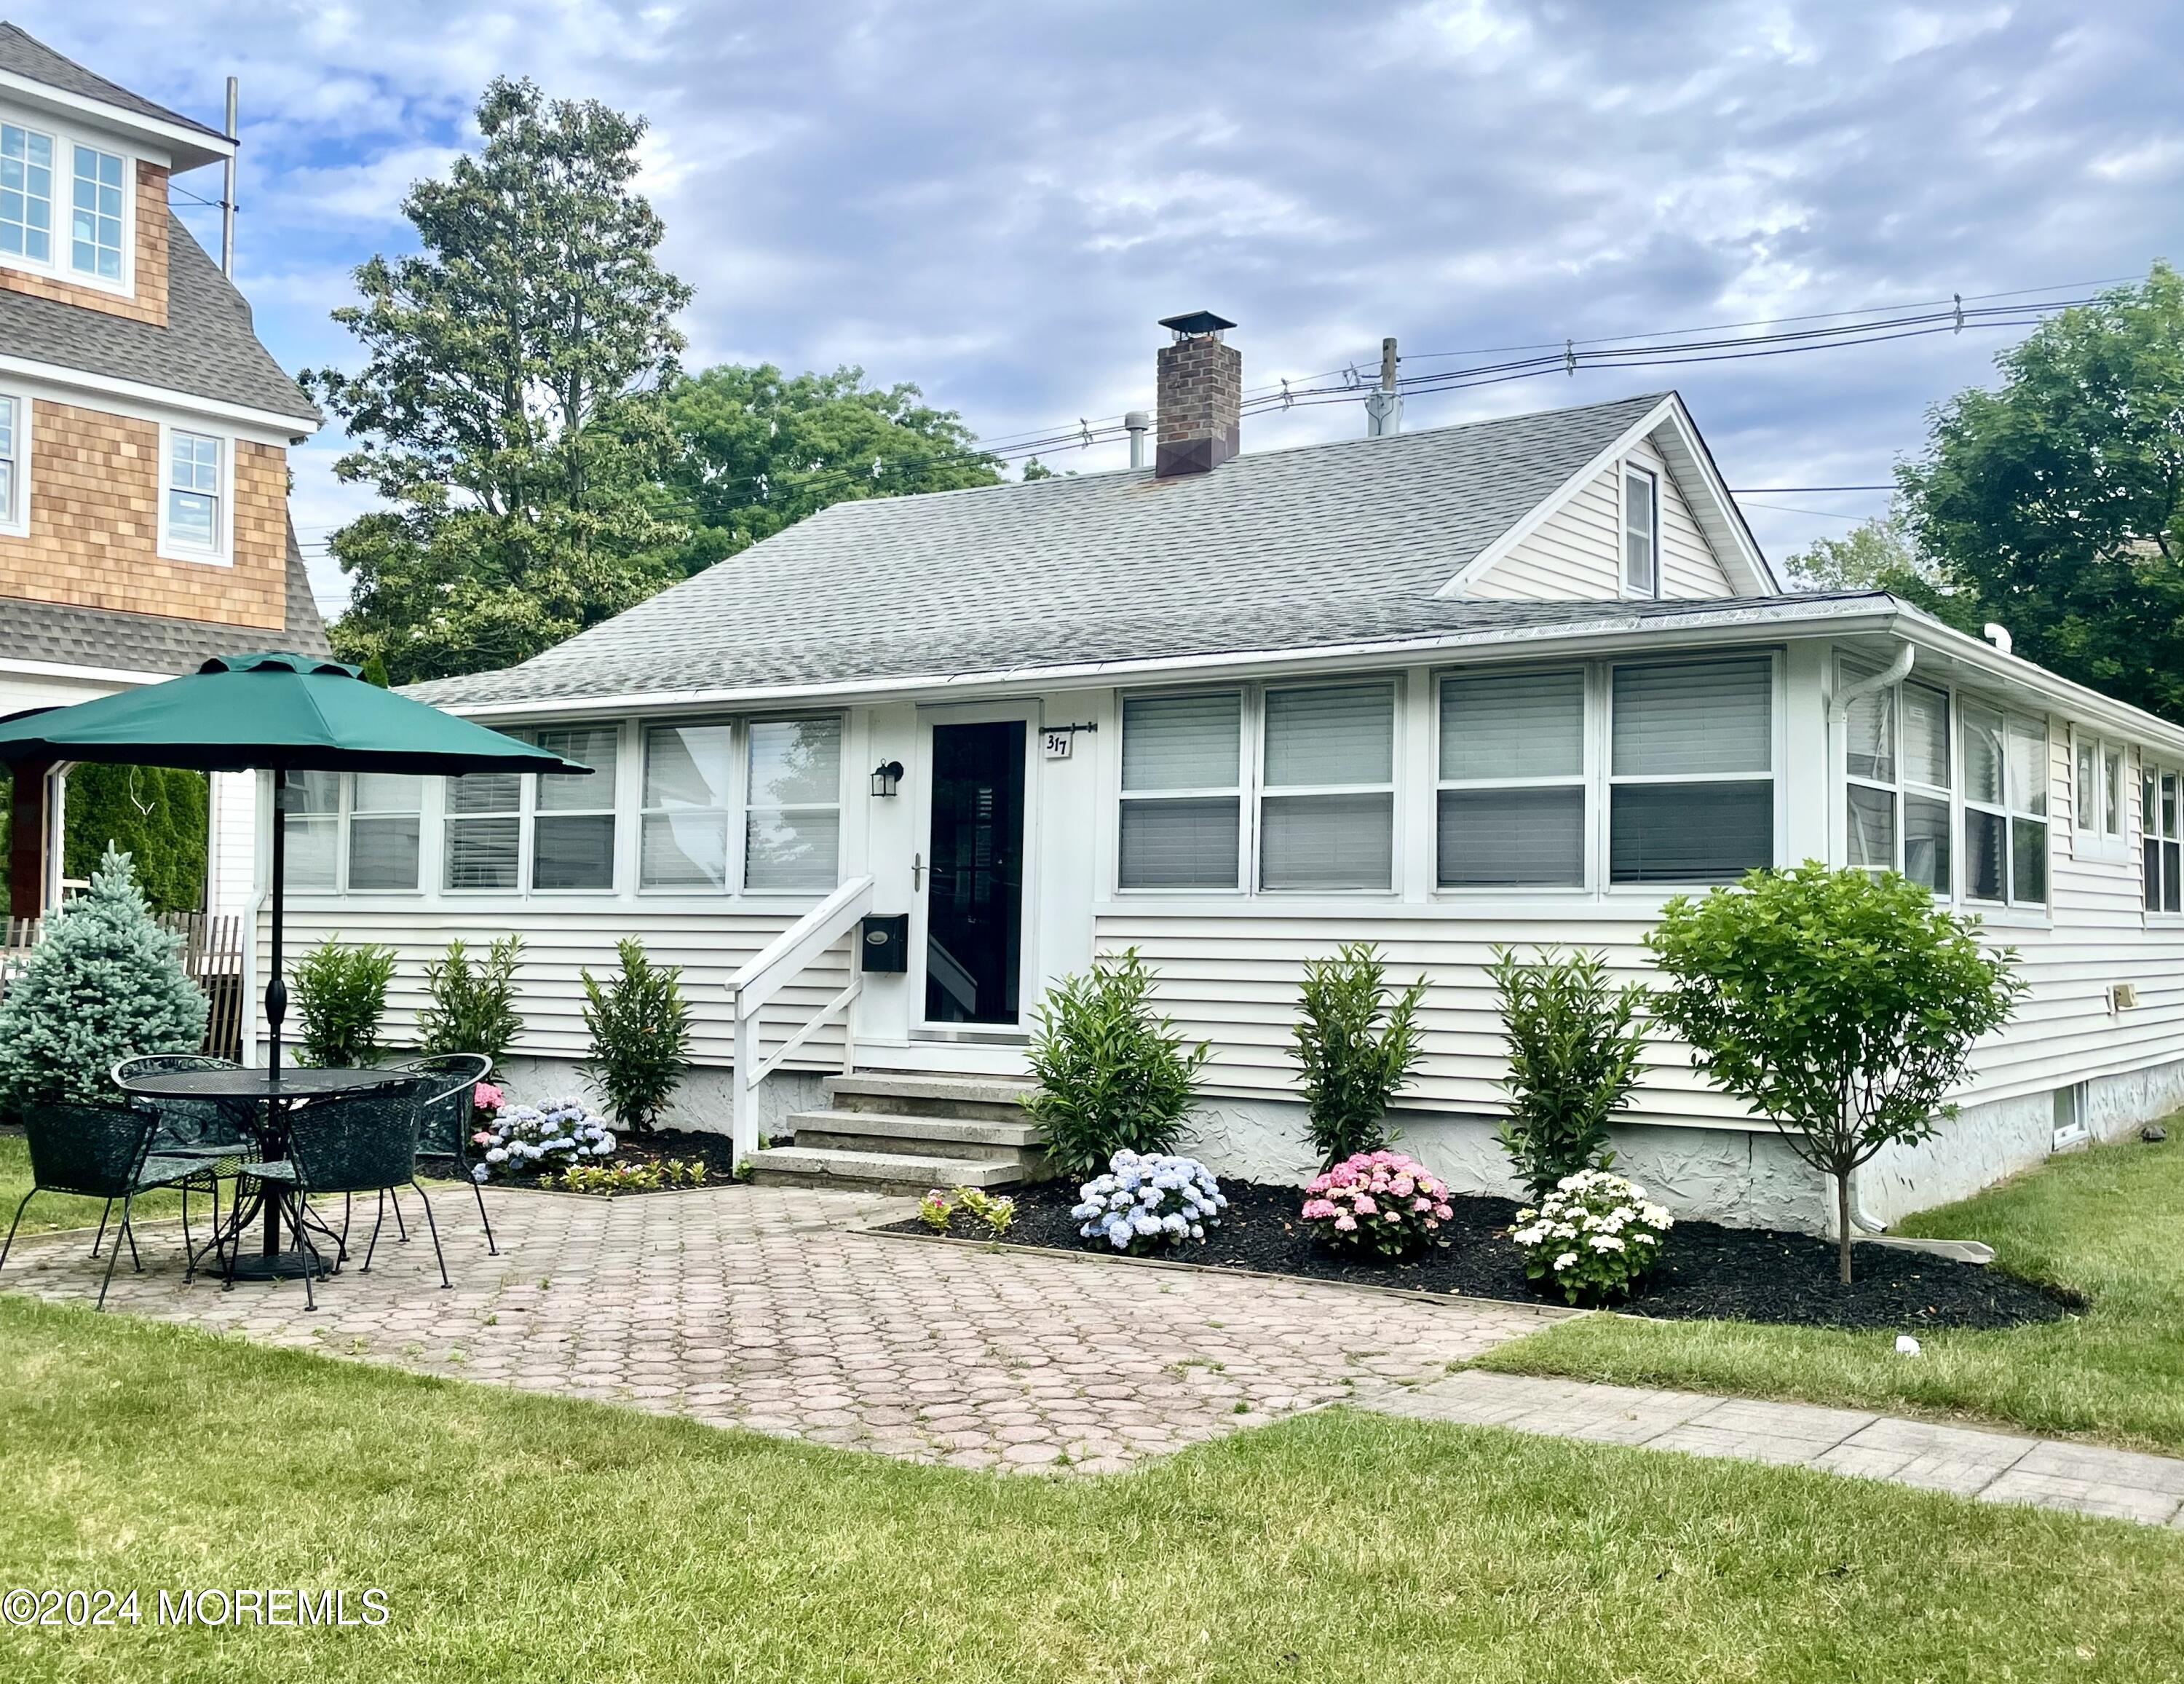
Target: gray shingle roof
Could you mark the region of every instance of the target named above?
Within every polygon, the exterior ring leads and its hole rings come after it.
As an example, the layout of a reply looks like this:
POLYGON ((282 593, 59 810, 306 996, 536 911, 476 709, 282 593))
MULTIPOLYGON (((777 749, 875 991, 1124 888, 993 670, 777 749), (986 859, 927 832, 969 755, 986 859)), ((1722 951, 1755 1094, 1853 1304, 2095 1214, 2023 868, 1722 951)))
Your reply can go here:
POLYGON ((616 694, 808 685, 1379 640, 1468 627, 1600 616, 1601 604, 1488 603, 1435 595, 1457 572, 1662 401, 1648 396, 1401 435, 1242 454, 1211 473, 1160 480, 1145 469, 836 505, 517 667, 414 687, 424 700, 468 703, 569 700, 616 694))
POLYGON ((315 426, 322 418, 255 336, 250 306, 177 218, 170 212, 169 320, 164 328, 64 302, 0 288, 0 351, 55 366, 147 384, 175 392, 248 406, 315 426))
POLYGON ((0 68, 61 91, 98 101, 138 114, 185 126, 217 139, 226 140, 218 130, 161 106, 112 82, 50 47, 12 23, 0 21, 0 68))
POLYGON ((292 523, 287 536, 286 627, 279 632, 163 616, 64 605, 0 596, 0 649, 14 658, 109 670, 181 674, 193 672, 209 656, 275 647, 322 657, 331 653, 292 523))

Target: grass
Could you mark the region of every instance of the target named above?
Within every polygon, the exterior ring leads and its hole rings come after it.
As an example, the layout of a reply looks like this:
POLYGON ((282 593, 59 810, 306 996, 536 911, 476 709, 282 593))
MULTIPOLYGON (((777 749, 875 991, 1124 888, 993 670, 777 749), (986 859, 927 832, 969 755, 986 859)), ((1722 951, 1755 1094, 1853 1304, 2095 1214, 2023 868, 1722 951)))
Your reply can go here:
POLYGON ((0 1586, 136 1588, 147 1614, 136 1629, 0 1631, 0 1675, 20 1680, 408 1680, 768 1681, 1213 1681, 1461 1676, 1470 1684, 1705 1681, 2170 1680, 2184 1647, 2184 1536, 1756 1465, 1662 1455, 1333 1411, 1227 1439, 1124 1477, 1078 1481, 959 1473, 732 1433, 608 1408, 424 1379, 82 1310, 0 1297, 0 1586), (203 1586, 382 1589, 393 1614, 384 1630, 157 1629, 156 1591, 203 1586))
MULTIPOLYGON (((75 1228, 97 1228, 105 1202, 101 1199, 42 1192, 25 1209, 19 1236, 75 1228)), ((0 1133, 0 1235, 6 1233, 6 1225, 32 1184, 26 1140, 20 1131, 0 1133)), ((161 1189, 138 1197, 132 1206, 132 1224, 179 1217, 181 1207, 179 1194, 161 1189)), ((192 1220, 209 1214, 209 1202, 201 1195, 193 1197, 192 1220)))
POLYGON ((2159 1146, 2131 1140, 2064 1157, 1967 1201, 1906 1220, 1903 1232, 1985 1241, 1997 1249, 1997 1266, 2072 1289, 2090 1301, 2086 1312, 2059 1322, 2003 1331, 1921 1333, 1923 1354, 1913 1359, 1893 1352, 1893 1332, 1853 1332, 1730 1322, 1654 1322, 1626 1316, 1588 1316, 1493 1351, 1480 1365, 1506 1370, 1954 1416, 2184 1454, 2184 1151, 2173 1137, 2159 1146))

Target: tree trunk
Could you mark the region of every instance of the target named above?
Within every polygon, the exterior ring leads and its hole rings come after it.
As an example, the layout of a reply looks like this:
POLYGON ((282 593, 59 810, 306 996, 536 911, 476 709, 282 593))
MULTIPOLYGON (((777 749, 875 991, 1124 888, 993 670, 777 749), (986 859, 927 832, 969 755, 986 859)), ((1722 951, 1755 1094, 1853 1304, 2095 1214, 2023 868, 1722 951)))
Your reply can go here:
POLYGON ((1847 1173, 1836 1174, 1839 1265, 1839 1278, 1841 1284, 1848 1286, 1852 1281, 1852 1237, 1850 1194, 1847 1173))

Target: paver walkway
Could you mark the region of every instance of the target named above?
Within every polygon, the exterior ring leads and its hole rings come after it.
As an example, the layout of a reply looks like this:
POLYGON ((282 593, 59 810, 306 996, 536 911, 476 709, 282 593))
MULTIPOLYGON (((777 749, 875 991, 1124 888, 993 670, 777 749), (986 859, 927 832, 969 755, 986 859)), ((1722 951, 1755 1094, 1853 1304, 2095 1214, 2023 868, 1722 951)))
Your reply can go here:
POLYGON ((2079 1444, 1887 1417, 1868 1412, 1466 1370, 1438 1382, 1364 1401, 1369 1408, 1412 1418, 1496 1426, 1561 1437, 1805 1467, 1941 1491, 1992 1502, 2023 1503, 2184 1528, 2184 1460, 2079 1444))
MULTIPOLYGON (((1535 1330, 1557 1313, 1479 1301, 1429 1302, 1327 1285, 1020 1252, 996 1252, 866 1233, 855 1224, 909 1214, 911 1202, 792 1188, 738 1187, 613 1199, 488 1191, 502 1257, 490 1257, 466 1190, 433 1196, 454 1291, 442 1291, 413 1198, 410 1244, 382 1243, 370 1274, 350 1267, 318 1287, 319 1310, 306 1313, 301 1284, 183 1285, 178 1230, 140 1234, 145 1274, 116 1273, 109 1308, 324 1352, 961 1466, 1118 1470, 1147 1457, 1332 1402, 1368 1400, 1433 1378, 1498 1342, 1535 1330)), ((81 1235, 17 1245, 0 1288, 88 1303, 103 1270, 81 1235)))

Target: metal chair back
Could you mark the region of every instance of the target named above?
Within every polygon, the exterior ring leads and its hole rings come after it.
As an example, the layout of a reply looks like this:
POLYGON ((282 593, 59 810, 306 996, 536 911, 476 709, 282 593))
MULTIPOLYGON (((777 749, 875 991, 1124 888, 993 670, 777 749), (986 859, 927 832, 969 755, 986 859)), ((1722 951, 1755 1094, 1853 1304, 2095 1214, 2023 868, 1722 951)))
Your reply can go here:
POLYGON ((488 1056, 475 1053, 455 1053, 419 1058, 396 1068, 433 1079, 420 1105, 420 1151, 426 1155, 469 1160, 476 1086, 491 1074, 493 1062, 488 1056))
POLYGON ((152 1110, 142 1106, 58 1102, 28 1104, 22 1112, 35 1189, 113 1200, 130 1194, 159 1118, 152 1110))
MULTIPOLYGON (((150 1105, 158 1112, 160 1125, 152 1150, 182 1151, 208 1148, 245 1150, 254 1143, 250 1125, 255 1119, 254 1107, 208 1098, 143 1096, 136 1102, 150 1105)), ((116 1086, 126 1090, 132 1081, 146 1076, 242 1068, 237 1062, 195 1052, 141 1055, 117 1062, 110 1073, 116 1086)))
POLYGON ((431 1084, 421 1077, 385 1087, 321 1100, 290 1112, 287 1118, 290 1159, 296 1165, 300 1189, 308 1195, 373 1191, 410 1185, 414 1176, 419 1142, 419 1101, 431 1084))

